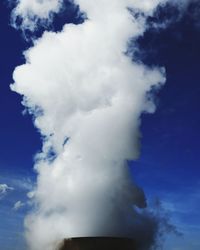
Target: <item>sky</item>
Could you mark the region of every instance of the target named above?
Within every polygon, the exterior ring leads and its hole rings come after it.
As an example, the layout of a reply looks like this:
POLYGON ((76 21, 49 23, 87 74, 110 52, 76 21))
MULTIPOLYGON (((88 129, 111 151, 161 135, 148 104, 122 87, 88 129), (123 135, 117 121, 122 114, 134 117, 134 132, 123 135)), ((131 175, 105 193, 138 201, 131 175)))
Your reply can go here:
MULTIPOLYGON (((168 234, 165 238, 163 249, 174 250, 200 250, 199 236, 200 228, 200 218, 199 214, 200 206, 200 182, 199 155, 200 137, 199 133, 200 121, 199 107, 200 81, 200 22, 199 18, 200 12, 198 4, 193 5, 179 17, 174 18, 177 13, 174 9, 160 10, 155 17, 149 20, 149 27, 142 37, 137 40, 139 50, 136 54, 137 60, 150 66, 157 65, 166 67, 166 84, 156 93, 155 100, 157 107, 155 114, 142 114, 141 133, 141 152, 139 160, 129 162, 130 170, 135 182, 144 189, 150 206, 158 198, 170 221, 182 235, 168 234), (151 25, 160 22, 161 19, 170 20, 166 28, 151 25)), ((9 84, 13 83, 12 75, 16 66, 24 62, 22 52, 31 46, 31 41, 26 41, 21 33, 10 25, 11 10, 6 1, 0 1, 0 30, 1 34, 0 45, 0 113, 1 117, 0 142, 0 247, 5 250, 19 250, 25 249, 23 230, 24 217, 31 208, 27 195, 32 190, 36 177, 33 167, 35 154, 42 148, 41 136, 33 124, 31 116, 23 113, 24 108, 21 103, 21 96, 10 90, 9 84)), ((67 22, 78 23, 82 21, 75 16, 77 10, 71 7, 57 15, 50 28, 56 31, 61 30, 63 24, 67 22)), ((40 30, 34 36, 40 36, 40 30)))

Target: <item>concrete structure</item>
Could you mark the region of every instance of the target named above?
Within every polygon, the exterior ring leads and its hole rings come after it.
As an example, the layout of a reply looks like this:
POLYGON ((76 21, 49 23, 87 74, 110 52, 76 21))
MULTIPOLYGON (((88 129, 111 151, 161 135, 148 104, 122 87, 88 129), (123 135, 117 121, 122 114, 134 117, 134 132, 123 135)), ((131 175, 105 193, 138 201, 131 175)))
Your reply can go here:
POLYGON ((75 238, 65 239, 61 245, 58 249, 59 250, 137 250, 134 240, 127 238, 107 237, 78 237, 80 238, 75 238))

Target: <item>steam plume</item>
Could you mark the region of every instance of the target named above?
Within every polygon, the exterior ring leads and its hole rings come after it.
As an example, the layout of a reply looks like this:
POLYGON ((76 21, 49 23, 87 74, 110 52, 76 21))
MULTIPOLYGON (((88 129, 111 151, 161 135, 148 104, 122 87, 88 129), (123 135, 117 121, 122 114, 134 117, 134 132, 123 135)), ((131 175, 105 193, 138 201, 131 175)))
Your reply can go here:
MULTIPOLYGON (((146 204, 144 192, 130 179, 126 160, 138 158, 139 152, 139 134, 140 116, 142 112, 155 112, 155 106, 149 93, 152 89, 161 86, 165 80, 163 68, 148 68, 144 65, 132 61, 126 54, 129 38, 136 38, 145 31, 145 16, 151 15, 156 7, 162 1, 120 0, 77 0, 76 2, 87 16, 84 23, 79 25, 68 24, 64 26, 62 32, 45 32, 40 39, 34 41, 33 47, 24 52, 26 63, 16 68, 13 75, 14 83, 10 88, 23 96, 23 104, 35 118, 34 122, 43 137, 43 145, 42 152, 38 155, 35 167, 38 173, 38 177, 33 199, 36 209, 26 217, 26 237, 31 250, 53 250, 58 242, 67 237, 90 236, 123 236, 136 237, 139 242, 142 232, 144 237, 141 241, 141 249, 149 249, 154 242, 154 237, 156 233, 156 221, 146 213, 139 213, 136 207, 145 208, 146 204), (143 17, 137 18, 131 15, 130 8, 144 13, 143 17)), ((27 5, 21 0, 13 15, 22 17, 24 27, 34 29, 30 24, 35 16, 37 20, 49 17, 49 13, 58 12, 61 7, 61 1, 47 1, 53 5, 45 5, 45 1, 40 2, 33 0, 27 5), (40 4, 45 8, 39 9, 40 4)))

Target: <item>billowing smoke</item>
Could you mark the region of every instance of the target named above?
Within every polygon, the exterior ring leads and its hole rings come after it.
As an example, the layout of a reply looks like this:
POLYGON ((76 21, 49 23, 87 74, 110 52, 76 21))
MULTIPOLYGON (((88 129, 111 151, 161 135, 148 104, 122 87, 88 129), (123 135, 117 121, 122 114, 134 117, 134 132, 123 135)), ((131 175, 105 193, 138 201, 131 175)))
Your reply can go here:
MULTIPOLYGON (((125 236, 134 238, 141 243, 141 249, 150 249, 155 240, 158 224, 155 218, 145 210, 139 210, 146 207, 145 193, 130 179, 127 160, 134 160, 139 156, 140 118, 142 112, 155 112, 155 107, 151 93, 152 89, 160 87, 165 81, 163 68, 149 68, 129 58, 127 54, 127 45, 130 38, 134 40, 145 32, 145 17, 151 15, 161 0, 77 0, 76 3, 85 14, 85 21, 80 25, 66 24, 61 32, 44 32, 41 38, 34 41, 34 46, 24 52, 26 63, 16 68, 13 75, 14 83, 10 88, 23 96, 23 104, 34 117, 34 123, 44 139, 42 151, 37 157, 35 168, 38 174, 37 186, 31 196, 36 208, 26 217, 26 236, 30 250, 53 250, 58 242, 67 237, 90 236, 125 236), (141 11, 143 15, 132 15, 141 11)), ((50 17, 62 7, 61 1, 25 1, 21 0, 13 13, 14 20, 20 15, 22 19, 21 27, 34 29, 33 23, 50 17)))

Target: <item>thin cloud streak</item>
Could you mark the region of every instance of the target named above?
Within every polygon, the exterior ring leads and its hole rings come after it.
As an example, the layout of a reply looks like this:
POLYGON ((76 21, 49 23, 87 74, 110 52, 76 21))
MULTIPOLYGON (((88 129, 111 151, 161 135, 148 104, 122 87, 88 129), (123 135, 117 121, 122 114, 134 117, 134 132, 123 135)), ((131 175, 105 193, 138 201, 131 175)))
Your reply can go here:
POLYGON ((9 186, 6 184, 0 184, 0 199, 1 199, 6 196, 6 194, 10 191, 14 190, 14 188, 9 186))

